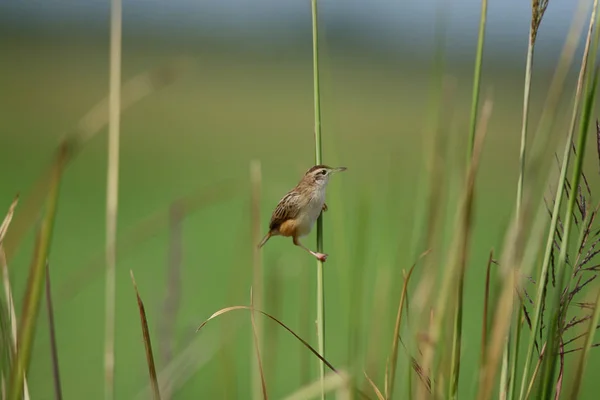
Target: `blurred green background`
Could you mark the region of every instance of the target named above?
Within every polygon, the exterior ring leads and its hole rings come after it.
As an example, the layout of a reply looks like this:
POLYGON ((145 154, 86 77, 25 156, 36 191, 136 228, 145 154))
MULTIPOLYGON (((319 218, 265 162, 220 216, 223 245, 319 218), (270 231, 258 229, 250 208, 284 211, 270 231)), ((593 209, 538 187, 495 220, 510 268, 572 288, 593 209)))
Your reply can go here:
MULTIPOLYGON (((122 113, 118 226, 119 238, 141 238, 143 233, 156 232, 117 255, 116 398, 135 398, 147 384, 148 377, 136 303, 128 271, 133 270, 146 307, 159 371, 166 366, 161 354, 159 323, 167 317, 163 309, 168 284, 169 240, 168 210, 173 200, 203 188, 209 194, 219 182, 230 179, 235 183, 235 193, 186 216, 183 227, 180 299, 174 330, 174 354, 191 354, 192 363, 177 373, 179 388, 173 398, 250 398, 251 332, 249 314, 241 311, 221 317, 196 334, 195 328, 219 308, 249 303, 252 280, 252 242, 250 222, 250 161, 259 159, 262 169, 261 216, 263 234, 274 206, 314 162, 312 72, 309 18, 303 18, 304 32, 286 45, 252 38, 222 39, 206 35, 170 37, 160 32, 124 33, 122 81, 184 55, 193 62, 175 82, 122 113), (150 228, 127 234, 155 212, 163 216, 150 228)), ((426 160, 423 140, 432 118, 429 109, 433 47, 416 50, 407 45, 385 51, 352 41, 347 34, 334 35, 325 26, 321 49, 324 163, 347 166, 349 171, 332 179, 328 191, 329 210, 325 215, 327 359, 336 367, 347 368, 351 336, 356 334, 359 360, 375 345, 379 361, 374 379, 381 385, 405 268, 414 262, 411 245, 417 198, 426 160), (378 294, 382 294, 383 316, 372 313, 378 294), (351 333, 352 321, 359 321, 357 333, 351 333)), ((17 191, 25 198, 48 164, 61 137, 108 91, 108 32, 102 24, 83 27, 81 22, 70 25, 40 25, 24 29, 8 24, 0 38, 2 53, 0 65, 0 210, 7 209, 17 191)), ((61 376, 65 398, 102 399, 103 388, 105 199, 107 135, 105 130, 95 137, 67 170, 63 181, 50 259, 61 376)), ((518 140, 521 118, 524 48, 513 49, 510 56, 492 46, 485 54, 482 93, 493 89, 494 108, 478 181, 475 226, 467 275, 460 394, 470 396, 477 367, 485 267, 490 248, 499 249, 513 207, 518 167, 518 140)), ((288 239, 274 238, 263 249, 266 311, 274 314, 316 347, 314 323, 316 262, 288 239)), ((272 398, 280 398, 317 377, 317 360, 289 335, 266 320, 267 345, 264 351, 267 384, 272 398)), ((462 169, 470 109, 473 51, 450 53, 444 70, 454 81, 451 119, 442 123, 456 167, 444 179, 457 178, 462 169)), ((29 381, 33 399, 53 399, 46 308, 41 310, 29 381)), ((18 312, 21 306, 33 243, 31 231, 9 267, 18 312)), ((550 56, 536 65, 532 103, 532 121, 537 121, 554 65, 550 56)), ((600 364, 595 350, 584 386, 584 398, 593 398, 593 372, 600 364)), ((563 132, 570 112, 568 106, 560 110, 556 132, 563 132)), ((588 170, 594 187, 596 161, 588 156, 588 170)), ((314 232, 303 241, 308 247, 315 248, 314 232)), ((475 43, 471 38, 460 45, 474 51, 475 43)), ((572 76, 565 105, 574 86, 572 76)))

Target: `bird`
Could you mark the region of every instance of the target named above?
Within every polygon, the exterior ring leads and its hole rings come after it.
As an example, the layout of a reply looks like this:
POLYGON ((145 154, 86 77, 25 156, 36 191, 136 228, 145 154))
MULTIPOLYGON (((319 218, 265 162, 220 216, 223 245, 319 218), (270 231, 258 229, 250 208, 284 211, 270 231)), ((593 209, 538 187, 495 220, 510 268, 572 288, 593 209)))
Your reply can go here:
POLYGON ((315 222, 323 211, 327 211, 328 207, 325 202, 326 189, 331 175, 347 170, 346 166, 334 168, 321 164, 309 168, 297 185, 282 197, 272 213, 269 225, 269 230, 259 244, 257 248, 262 248, 271 237, 276 236, 292 237, 294 245, 299 246, 322 262, 326 261, 328 255, 323 253, 315 252, 306 247, 300 242, 300 238, 310 233, 315 222))

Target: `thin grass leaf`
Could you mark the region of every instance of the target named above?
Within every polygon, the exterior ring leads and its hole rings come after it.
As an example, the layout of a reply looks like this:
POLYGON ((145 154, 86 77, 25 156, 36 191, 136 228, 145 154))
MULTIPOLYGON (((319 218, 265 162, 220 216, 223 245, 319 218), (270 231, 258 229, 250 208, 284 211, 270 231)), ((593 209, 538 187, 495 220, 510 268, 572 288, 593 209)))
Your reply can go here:
POLYGON ((475 61, 474 79, 473 86, 471 108, 471 113, 469 134, 467 164, 471 163, 475 148, 476 136, 476 130, 478 119, 478 113, 480 89, 482 64, 483 64, 483 54, 485 39, 485 32, 487 17, 488 0, 481 0, 481 11, 479 25, 477 51, 475 61))
MULTIPOLYGON (((18 193, 13 200, 3 221, 0 227, 0 265, 4 289, 4 299, 0 296, 0 307, 0 317, 1 351, 0 351, 2 367, 0 367, 2 383, 2 399, 6 399, 6 384, 8 377, 4 374, 10 371, 11 366, 14 362, 17 346, 17 320, 13 298, 6 257, 2 242, 12 221, 13 215, 19 199, 18 193)), ((27 378, 24 376, 24 400, 29 400, 30 396, 27 378)))
POLYGON ((577 399, 581 389, 581 385, 589 357, 596 330, 600 321, 600 288, 597 292, 593 315, 590 320, 588 329, 586 333, 586 339, 577 367, 571 392, 570 399, 577 399))
POLYGON ((56 340, 56 335, 54 315, 54 310, 52 302, 50 275, 49 263, 46 260, 46 299, 49 328, 50 341, 52 365, 53 380, 56 400, 60 400, 63 398, 60 377, 58 357, 58 352, 56 340))
POLYGON ((52 170, 52 179, 49 192, 46 201, 46 210, 36 237, 34 252, 25 292, 17 342, 18 346, 17 357, 12 367, 8 395, 8 400, 19 400, 23 390, 23 382, 29 366, 39 311, 41 299, 45 281, 45 264, 50 252, 54 224, 58 203, 59 190, 65 165, 68 158, 68 147, 63 144, 57 153, 52 170))
POLYGON ((325 375, 324 379, 319 378, 318 380, 310 383, 302 387, 293 393, 283 398, 285 400, 304 400, 314 398, 318 396, 338 389, 338 396, 341 389, 346 395, 346 388, 350 379, 348 375, 345 371, 340 371, 337 373, 330 373, 325 375))
POLYGON ((486 274, 484 294, 483 316, 482 321, 481 345, 480 356, 480 368, 483 368, 486 362, 486 352, 489 312, 490 281, 490 276, 491 268, 493 257, 493 248, 490 252, 486 269, 486 274))
POLYGON ((214 313, 197 328, 197 332, 201 330, 207 323, 221 315, 237 310, 248 310, 257 312, 263 315, 272 320, 282 327, 294 336, 298 340, 328 367, 331 371, 338 372, 335 368, 311 346, 303 339, 299 336, 290 328, 282 322, 273 316, 261 310, 255 309, 250 306, 230 306, 217 311, 214 313))
POLYGON ((391 352, 389 360, 389 364, 385 370, 390 374, 385 376, 389 386, 385 387, 386 399, 392 399, 397 365, 398 351, 398 346, 400 339, 400 331, 403 312, 403 308, 406 297, 408 285, 414 269, 418 262, 430 252, 428 249, 426 252, 422 253, 410 269, 404 281, 400 299, 397 311, 396 321, 394 329, 394 333, 391 352))
MULTIPOLYGON (((570 197, 565 220, 565 232, 559 257, 557 272, 557 289, 553 301, 553 306, 551 320, 547 334, 548 346, 548 357, 546 357, 546 362, 543 366, 544 370, 542 386, 542 398, 547 398, 550 396, 553 377, 555 369, 555 359, 558 347, 556 343, 557 339, 557 332, 560 332, 559 324, 562 324, 562 314, 564 311, 560 303, 562 288, 569 288, 571 275, 567 274, 566 283, 565 280, 565 262, 569 237, 571 221, 570 215, 571 215, 575 206, 575 196, 570 197)), ((596 83, 598 76, 597 69, 594 74, 594 83, 590 90, 586 95, 580 125, 578 143, 578 155, 575 161, 572 181, 574 186, 578 184, 580 179, 586 145, 586 141, 591 114, 591 110, 594 103, 596 83)), ((595 0, 591 19, 592 27, 595 20, 598 1, 595 0)))
MULTIPOLYGON (((536 344, 536 336, 540 325, 542 310, 541 306, 545 303, 546 287, 551 254, 559 217, 559 212, 562 201, 564 183, 566 182, 567 169, 571 153, 570 149, 570 145, 573 139, 581 94, 584 80, 591 39, 591 35, 594 23, 594 12, 591 17, 588 31, 583 59, 579 75, 574 106, 571 120, 569 133, 566 141, 563 159, 561 167, 559 181, 557 186, 552 215, 542 266, 541 276, 535 302, 536 308, 533 314, 532 329, 525 360, 522 376, 519 399, 523 400, 526 389, 526 384, 529 378, 529 370, 533 355, 533 349, 536 344)), ((597 0, 594 0, 594 11, 597 5, 597 0)), ((566 257, 562 260, 566 261, 566 257)))
POLYGON ((366 371, 362 371, 364 372, 364 375, 368 382, 370 384, 378 399, 379 400, 386 400, 385 398, 377 386, 368 375, 366 371))
POLYGON ((5 236, 11 223, 13 218, 14 212, 19 201, 19 195, 17 194, 11 203, 7 212, 0 227, 0 246, 2 246, 5 236))
POLYGON ((146 314, 143 302, 139 294, 138 288, 132 270, 130 270, 130 275, 135 292, 139 311, 143 337, 149 373, 150 381, 152 388, 154 400, 161 400, 159 385, 156 372, 152 348, 150 335, 147 322, 146 314))

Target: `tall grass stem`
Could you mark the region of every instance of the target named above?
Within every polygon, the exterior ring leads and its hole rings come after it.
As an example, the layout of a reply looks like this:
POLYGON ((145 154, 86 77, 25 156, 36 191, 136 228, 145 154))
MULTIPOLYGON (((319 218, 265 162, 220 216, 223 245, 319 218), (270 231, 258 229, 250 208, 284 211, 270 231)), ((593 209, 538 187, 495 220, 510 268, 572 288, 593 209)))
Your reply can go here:
MULTIPOLYGON (((471 107, 471 115, 469 135, 467 166, 471 164, 472 160, 476 136, 479 102, 481 75, 485 37, 488 1, 482 0, 478 37, 477 51, 476 55, 471 107)), ((460 362, 462 338, 463 303, 464 291, 464 267, 462 272, 458 278, 458 288, 456 296, 456 303, 454 319, 452 348, 451 359, 451 368, 449 384, 449 399, 456 399, 458 395, 458 387, 460 372, 460 362)))
POLYGON ((115 351, 115 323, 116 301, 116 242, 118 199, 120 117, 121 85, 121 63, 122 7, 121 0, 112 0, 111 8, 109 91, 108 157, 107 168, 106 227, 106 255, 105 312, 105 347, 104 351, 105 385, 105 399, 110 400, 114 399, 115 351))
POLYGON ((579 75, 569 132, 564 149, 560 174, 556 189, 554 204, 550 226, 548 231, 542 267, 535 301, 535 310, 533 311, 532 326, 522 374, 519 399, 523 400, 525 393, 529 376, 529 371, 536 341, 536 337, 539 327, 545 294, 545 288, 548 276, 551 255, 558 223, 560 209, 562 202, 567 171, 571 153, 571 145, 575 129, 585 74, 590 45, 595 13, 598 4, 598 0, 594 0, 594 7, 590 20, 584 53, 579 75))
MULTIPOLYGON (((315 164, 322 164, 321 115, 320 88, 319 74, 318 43, 318 13, 317 0, 311 0, 312 30, 313 66, 314 121, 315 153, 315 164)), ((317 260, 317 327, 318 349, 321 356, 325 358, 325 298, 323 261, 317 260)), ((321 213, 317 221, 317 252, 323 253, 323 217, 321 213)), ((325 366, 321 361, 319 367, 322 384, 322 388, 321 399, 325 399, 325 392, 323 384, 325 373, 325 366)))

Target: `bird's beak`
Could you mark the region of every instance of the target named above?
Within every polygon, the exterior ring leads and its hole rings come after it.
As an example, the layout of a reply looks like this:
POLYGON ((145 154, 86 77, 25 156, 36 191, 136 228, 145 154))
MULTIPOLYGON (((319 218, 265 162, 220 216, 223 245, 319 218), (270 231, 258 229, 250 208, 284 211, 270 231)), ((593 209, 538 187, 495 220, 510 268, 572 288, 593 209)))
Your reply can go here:
POLYGON ((348 168, 344 167, 339 167, 335 168, 331 171, 334 172, 342 172, 346 170, 348 168))

